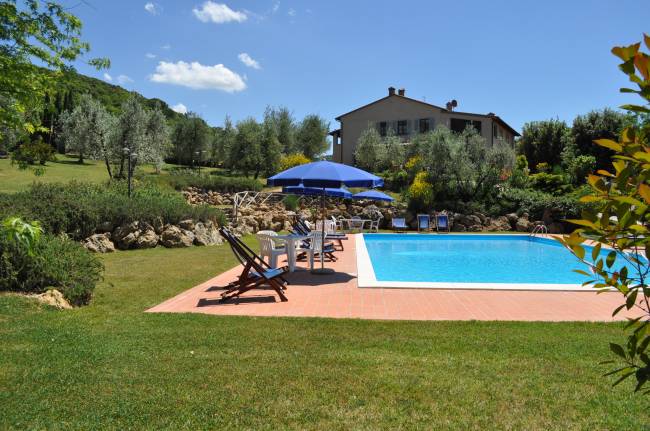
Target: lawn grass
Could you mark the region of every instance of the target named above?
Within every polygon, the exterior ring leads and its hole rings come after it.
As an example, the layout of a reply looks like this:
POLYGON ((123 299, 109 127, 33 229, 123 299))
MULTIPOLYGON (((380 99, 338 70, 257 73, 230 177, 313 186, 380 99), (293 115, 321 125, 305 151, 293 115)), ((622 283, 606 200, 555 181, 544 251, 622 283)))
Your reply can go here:
POLYGON ((608 358, 607 341, 622 339, 622 325, 595 323, 429 322, 341 320, 332 319, 227 317, 192 314, 149 314, 142 311, 234 265, 234 261, 227 246, 206 248, 164 249, 118 252, 105 256, 106 276, 90 306, 68 311, 55 311, 14 295, 0 295, 0 428, 112 429, 197 429, 240 428, 288 429, 640 429, 648 423, 647 398, 632 395, 630 384, 612 389, 598 362, 608 358))

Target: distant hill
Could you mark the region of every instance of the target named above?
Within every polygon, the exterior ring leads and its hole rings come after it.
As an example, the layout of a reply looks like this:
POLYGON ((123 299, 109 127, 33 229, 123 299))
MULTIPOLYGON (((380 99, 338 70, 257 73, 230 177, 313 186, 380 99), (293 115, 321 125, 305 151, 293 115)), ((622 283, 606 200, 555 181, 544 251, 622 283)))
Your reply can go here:
MULTIPOLYGON (((89 93, 96 99, 100 101, 108 111, 114 114, 119 114, 122 103, 129 97, 133 95, 139 99, 144 105, 152 108, 158 104, 167 118, 173 121, 181 117, 182 115, 172 110, 166 102, 156 98, 146 98, 137 92, 127 90, 117 85, 114 85, 101 80, 80 74, 73 71, 69 71, 64 74, 63 78, 58 80, 57 93, 70 95, 74 99, 85 93, 89 93)), ((44 69, 46 74, 50 72, 44 69)))

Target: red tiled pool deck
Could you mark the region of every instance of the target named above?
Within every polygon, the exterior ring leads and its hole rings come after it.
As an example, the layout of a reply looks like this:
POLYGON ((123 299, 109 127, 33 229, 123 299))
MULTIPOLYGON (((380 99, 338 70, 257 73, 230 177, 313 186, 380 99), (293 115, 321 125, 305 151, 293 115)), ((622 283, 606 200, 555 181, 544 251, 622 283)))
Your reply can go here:
MULTIPOLYGON (((286 277, 290 283, 286 292, 289 302, 281 302, 273 290, 251 290, 239 298, 223 303, 219 302, 221 290, 211 287, 223 286, 232 281, 241 273, 241 267, 235 267, 152 308, 148 312, 202 313, 220 315, 315 317, 393 320, 493 320, 526 321, 612 321, 611 312, 624 300, 618 292, 598 294, 591 292, 463 290, 384 288, 361 288, 357 287, 355 244, 354 235, 345 241, 345 251, 336 253, 338 262, 326 262, 326 266, 335 269, 335 273, 328 275, 311 275, 306 262, 298 263, 298 269, 286 277)), ((621 313, 615 320, 624 320, 625 314, 621 313)))

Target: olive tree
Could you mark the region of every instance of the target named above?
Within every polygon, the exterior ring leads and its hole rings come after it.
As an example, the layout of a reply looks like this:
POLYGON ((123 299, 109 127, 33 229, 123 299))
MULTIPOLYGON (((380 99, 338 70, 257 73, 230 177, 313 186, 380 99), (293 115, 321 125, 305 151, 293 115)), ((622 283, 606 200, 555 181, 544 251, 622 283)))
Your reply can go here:
POLYGON ((78 104, 72 111, 65 111, 60 115, 59 120, 61 130, 58 138, 67 149, 78 153, 78 162, 83 164, 85 156, 104 160, 110 177, 112 178, 110 162, 112 135, 115 125, 115 118, 107 112, 100 102, 94 99, 88 94, 82 95, 78 104))
POLYGON ((382 144, 381 137, 375 127, 370 126, 363 131, 358 139, 354 155, 356 165, 361 168, 371 171, 377 171, 380 163, 382 149, 381 148, 382 144))
POLYGON ((296 134, 297 148, 307 157, 313 160, 315 156, 323 154, 328 148, 329 144, 327 140, 327 136, 329 129, 329 124, 322 118, 317 115, 314 114, 305 116, 299 127, 296 134))

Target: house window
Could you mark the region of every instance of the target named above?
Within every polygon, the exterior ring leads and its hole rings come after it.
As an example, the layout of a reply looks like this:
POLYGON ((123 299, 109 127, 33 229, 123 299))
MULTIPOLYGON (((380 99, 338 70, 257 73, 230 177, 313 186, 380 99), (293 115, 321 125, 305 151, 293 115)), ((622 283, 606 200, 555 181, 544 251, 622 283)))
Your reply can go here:
POLYGON ((462 133, 468 126, 474 127, 474 128, 480 135, 482 130, 482 121, 452 118, 450 122, 450 126, 451 130, 458 133, 462 133))
POLYGON ((381 121, 383 122, 379 122, 379 132, 380 136, 385 137, 387 134, 387 122, 385 121, 381 121))
POLYGON ((429 130, 430 132, 430 120, 428 119, 420 119, 419 122, 419 133, 427 133, 429 130))
POLYGON ((406 135, 407 133, 407 120, 401 120, 397 121, 397 135, 406 135))
POLYGON ((494 138, 498 138, 498 128, 496 124, 493 124, 493 136, 494 138))

